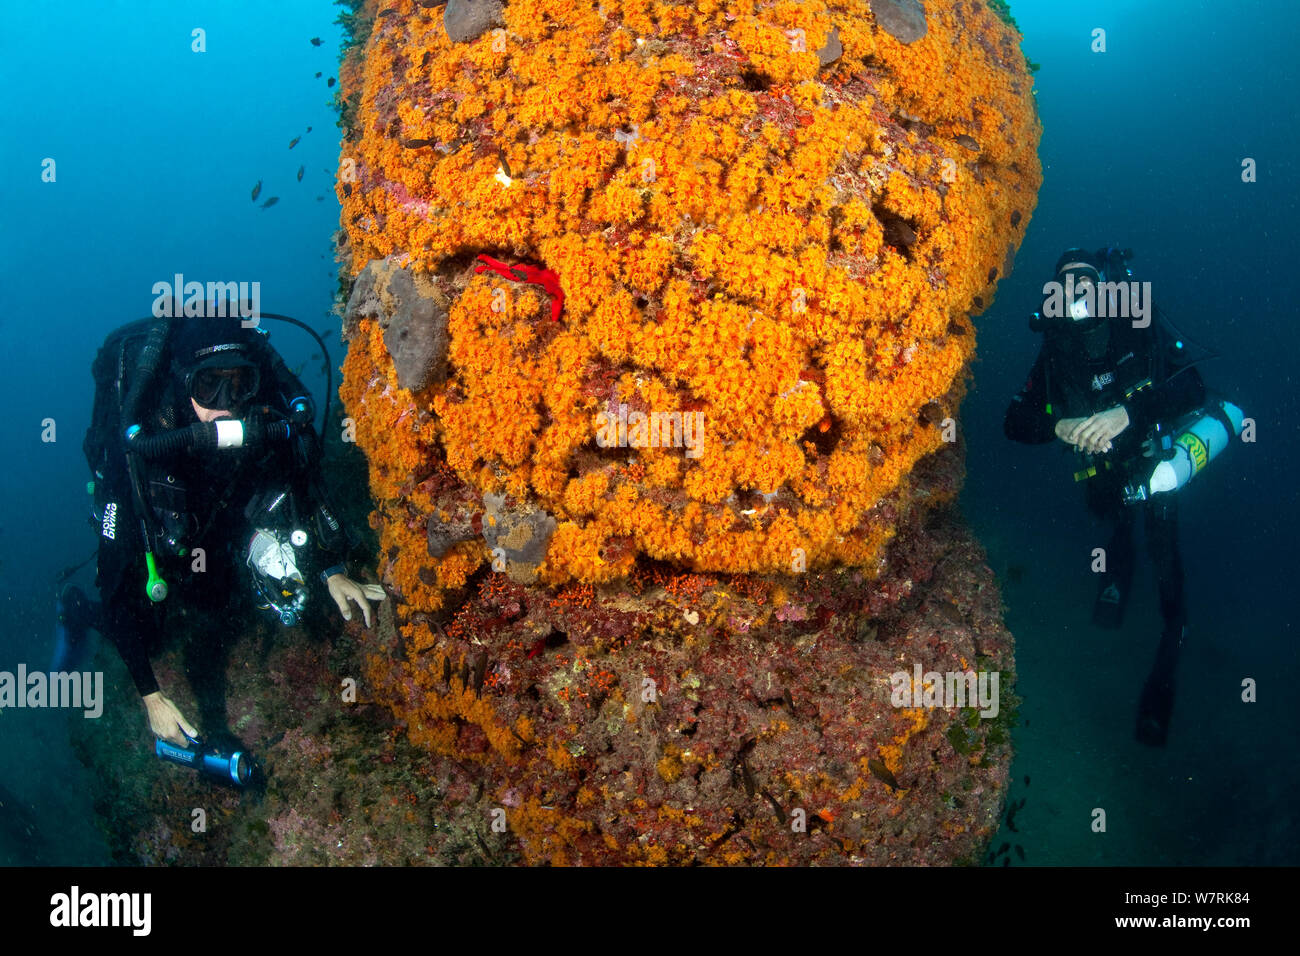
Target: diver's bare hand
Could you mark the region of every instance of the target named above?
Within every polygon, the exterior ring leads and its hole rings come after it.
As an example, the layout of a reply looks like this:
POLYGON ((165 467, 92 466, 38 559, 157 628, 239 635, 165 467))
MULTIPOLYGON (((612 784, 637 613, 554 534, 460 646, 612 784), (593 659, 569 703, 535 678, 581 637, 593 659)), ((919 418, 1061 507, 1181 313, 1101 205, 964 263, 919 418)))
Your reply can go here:
POLYGON ((158 690, 143 697, 152 731, 160 738, 178 746, 187 747, 189 743, 185 735, 194 738, 198 737, 198 730, 188 723, 175 705, 158 690))
POLYGON ((353 616, 348 601, 354 601, 362 610, 366 626, 371 627, 371 610, 369 601, 380 601, 386 598, 386 593, 380 585, 361 584, 338 572, 327 579, 328 591, 336 603, 343 618, 350 621, 353 616))
POLYGON ((1058 420, 1055 426, 1055 433, 1057 437, 1068 444, 1075 445, 1076 443, 1071 436, 1084 424, 1089 420, 1085 417, 1077 417, 1075 418, 1066 418, 1058 420))
POLYGON ((1101 453, 1110 451, 1112 440, 1125 430, 1131 422, 1124 405, 1118 405, 1110 409, 1095 414, 1086 419, 1071 432, 1067 436, 1066 440, 1085 451, 1101 453))

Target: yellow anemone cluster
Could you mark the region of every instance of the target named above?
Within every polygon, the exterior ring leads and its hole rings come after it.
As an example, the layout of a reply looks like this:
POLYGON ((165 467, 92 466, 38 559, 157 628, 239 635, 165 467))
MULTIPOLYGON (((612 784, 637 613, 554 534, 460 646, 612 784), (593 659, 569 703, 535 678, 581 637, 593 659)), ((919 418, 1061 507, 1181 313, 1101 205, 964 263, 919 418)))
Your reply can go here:
POLYGON ((351 274, 382 257, 453 282, 447 379, 415 395, 399 388, 375 319, 363 319, 351 343, 343 394, 370 462, 389 554, 413 551, 398 583, 409 596, 420 587, 418 564, 433 565, 438 587, 463 578, 483 550, 464 544, 435 562, 422 549, 421 494, 409 481, 437 464, 478 493, 505 493, 545 509, 559 522, 541 570, 546 583, 606 581, 625 576, 639 554, 701 571, 760 572, 842 563, 873 567, 893 531, 879 503, 904 498, 915 463, 949 440, 975 338, 969 316, 986 306, 1028 223, 1041 177, 1036 151, 1040 132, 1018 35, 984 4, 926 0, 927 35, 905 44, 876 24, 868 0, 690 0, 508 0, 503 25, 464 43, 448 39, 441 6, 380 0, 360 67, 343 72, 344 94, 357 100, 338 180, 351 274), (551 271, 564 292, 558 323, 545 288, 469 267, 483 254, 551 271), (675 431, 604 431, 619 414, 678 417, 699 426, 694 449, 675 431))

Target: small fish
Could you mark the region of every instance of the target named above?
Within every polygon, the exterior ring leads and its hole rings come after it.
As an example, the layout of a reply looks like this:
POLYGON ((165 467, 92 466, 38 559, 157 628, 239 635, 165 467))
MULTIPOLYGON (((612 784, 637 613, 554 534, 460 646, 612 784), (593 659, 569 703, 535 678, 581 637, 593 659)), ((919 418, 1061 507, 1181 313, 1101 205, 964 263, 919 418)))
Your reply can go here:
POLYGON ((301 182, 304 176, 305 166, 300 165, 296 175, 297 181, 301 182))
POLYGON ((329 77, 327 80, 327 87, 332 87, 336 84, 336 77, 329 77))
POLYGON ((921 422, 928 425, 937 424, 941 422, 944 416, 942 406, 936 401, 933 400, 923 405, 919 412, 918 416, 921 422))
POLYGON ((311 358, 315 360, 321 360, 322 356, 320 352, 316 352, 312 354, 311 358))
POLYGON ((507 161, 504 153, 499 153, 498 156, 501 167, 507 178, 513 178, 513 174, 507 161))
POLYGON ((471 678, 471 684, 476 696, 481 697, 481 690, 485 679, 488 663, 487 655, 485 651, 481 651, 475 655, 472 669, 471 678))
POLYGON ((323 336, 333 334, 333 328, 325 327, 320 330, 320 334, 323 336))
POLYGON ((279 201, 279 197, 274 196, 269 198, 264 202, 262 203, 261 208, 265 209, 269 208, 274 205, 279 201))
POLYGON ((745 790, 748 796, 752 798, 756 792, 756 785, 751 772, 746 761, 742 761, 740 765, 741 775, 745 790))
POLYGON ((396 11, 392 9, 388 9, 378 13, 376 16, 376 19, 381 19, 390 16, 395 15, 396 11))
POLYGON ((324 74, 320 71, 319 71, 314 74, 314 78, 315 78, 319 79, 324 74))
POLYGON ((780 824, 784 824, 786 820, 786 815, 783 809, 776 799, 769 792, 765 787, 760 792, 763 797, 768 801, 774 812, 780 824))
POLYGON ((896 778, 882 760, 875 758, 871 758, 868 762, 868 768, 870 772, 893 790, 900 789, 896 778))
POLYGON ((323 196, 317 196, 315 197, 316 201, 323 201, 325 197, 323 196))
POLYGON ((404 148, 413 149, 435 146, 436 141, 432 139, 409 139, 407 140, 401 140, 400 143, 404 148))
POLYGON ((1025 853, 1021 845, 1015 845, 1014 849, 1017 855, 1021 861, 1025 861, 1025 853))
POLYGON ((1024 785, 1029 787, 1030 783, 1030 779, 1031 779, 1029 775, 1025 775, 1024 778, 1024 785))
POLYGON ((290 141, 288 148, 292 149, 301 141, 301 136, 296 136, 290 141))
POLYGON ((952 602, 945 599, 941 599, 935 603, 934 607, 939 616, 943 618, 947 623, 958 626, 964 623, 964 618, 958 607, 952 602))
POLYGON ((309 134, 311 131, 312 133, 312 126, 307 126, 305 132, 309 134))
POLYGON ((260 179, 251 191, 251 200, 256 201, 260 195, 263 183, 260 179))
POLYGON ((322 39, 318 37, 314 37, 310 39, 310 43, 314 46, 319 47, 322 43, 322 39))

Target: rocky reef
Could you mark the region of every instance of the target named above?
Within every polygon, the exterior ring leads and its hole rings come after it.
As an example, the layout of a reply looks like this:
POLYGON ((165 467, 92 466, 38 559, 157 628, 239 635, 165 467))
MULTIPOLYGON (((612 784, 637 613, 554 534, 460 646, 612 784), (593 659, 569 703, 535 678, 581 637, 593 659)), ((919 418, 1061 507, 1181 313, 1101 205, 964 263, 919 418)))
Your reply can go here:
MULTIPOLYGON (((332 665, 313 657, 295 687, 319 689, 316 704, 272 716, 253 698, 263 675, 239 674, 272 774, 272 791, 236 812, 246 831, 213 853, 237 862, 820 863, 923 864, 979 861, 1003 805, 1015 708, 1013 642, 1003 626, 996 582, 954 508, 966 447, 957 419, 979 314, 990 302, 1028 225, 1041 179, 1031 78, 1015 31, 998 10, 976 0, 691 0, 366 1, 343 17, 353 37, 340 74, 343 320, 348 346, 341 396, 369 470, 380 579, 391 594, 374 632, 351 626, 332 665), (952 700, 953 675, 996 679, 993 701, 952 700), (339 674, 359 676, 357 704, 337 703, 339 674)), ((142 860, 187 856, 135 836, 142 860)), ((276 644, 287 660, 319 652, 276 644)), ((146 822, 126 820, 119 833, 148 832, 146 822)))
POLYGON ((530 862, 930 861, 973 859, 996 814, 1008 752, 1004 723, 969 718, 973 710, 895 707, 889 676, 900 671, 998 671, 1011 687, 1011 646, 978 551, 946 511, 961 480, 957 413, 974 344, 973 316, 987 305, 1029 221, 1040 179, 1031 81, 1015 32, 993 8, 964 0, 797 3, 513 2, 363 5, 341 95, 349 102, 339 189, 353 290, 344 315, 350 342, 342 393, 370 464, 383 579, 397 597, 393 626, 369 653, 368 686, 426 751, 473 765, 530 862), (450 334, 445 352, 428 357, 447 377, 411 389, 383 328, 400 319, 404 292, 373 310, 377 278, 411 271, 425 286, 450 334))
POLYGON ((258 618, 212 654, 213 636, 228 624, 197 621, 154 662, 162 686, 214 741, 237 740, 263 767, 259 785, 240 791, 154 757, 144 713, 125 670, 106 646, 95 666, 108 676, 102 718, 72 721, 76 749, 93 773, 94 802, 115 863, 123 865, 506 865, 520 863, 977 863, 996 825, 1005 795, 1015 706, 1011 637, 1002 626, 999 590, 979 548, 947 509, 936 509, 896 538, 887 571, 865 589, 857 570, 810 574, 782 594, 750 578, 655 572, 614 601, 594 587, 577 587, 529 605, 530 590, 502 575, 484 576, 438 642, 412 653, 387 602, 374 631, 322 621, 290 631, 258 618), (998 713, 893 704, 890 676, 913 661, 941 673, 970 667, 1001 672, 998 713), (362 690, 354 701, 345 692, 348 677, 362 690))

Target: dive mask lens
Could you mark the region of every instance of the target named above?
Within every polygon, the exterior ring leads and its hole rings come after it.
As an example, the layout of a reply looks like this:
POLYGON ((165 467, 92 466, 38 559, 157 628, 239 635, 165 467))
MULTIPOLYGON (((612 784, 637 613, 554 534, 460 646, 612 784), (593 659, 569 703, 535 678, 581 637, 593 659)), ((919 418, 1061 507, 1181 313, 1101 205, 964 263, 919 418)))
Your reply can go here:
POLYGON ((190 382, 190 394, 194 401, 205 408, 226 409, 249 402, 257 393, 259 382, 258 371, 254 366, 242 366, 202 368, 194 372, 190 382))

